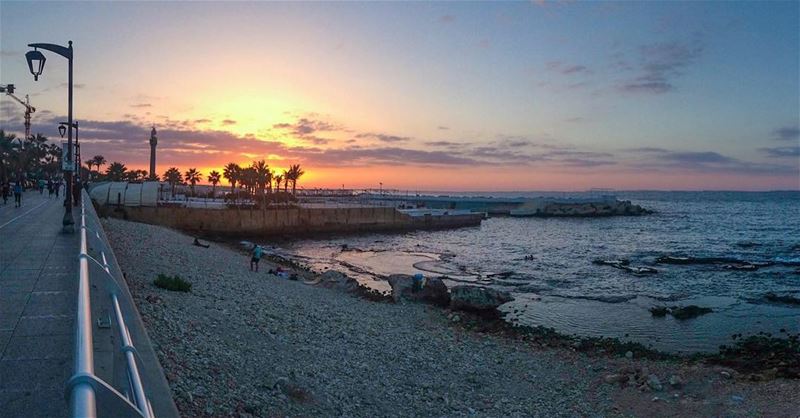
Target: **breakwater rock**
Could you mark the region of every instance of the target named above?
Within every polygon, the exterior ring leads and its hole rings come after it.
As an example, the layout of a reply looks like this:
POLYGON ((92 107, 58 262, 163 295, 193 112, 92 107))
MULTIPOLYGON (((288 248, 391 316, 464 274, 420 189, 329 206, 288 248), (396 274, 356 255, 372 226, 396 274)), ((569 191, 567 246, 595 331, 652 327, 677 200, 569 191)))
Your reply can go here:
POLYGON ((522 205, 518 208, 510 211, 510 216, 525 217, 596 217, 619 216, 639 216, 653 213, 653 211, 627 201, 613 199, 585 200, 570 199, 558 200, 545 199, 529 202, 522 205))

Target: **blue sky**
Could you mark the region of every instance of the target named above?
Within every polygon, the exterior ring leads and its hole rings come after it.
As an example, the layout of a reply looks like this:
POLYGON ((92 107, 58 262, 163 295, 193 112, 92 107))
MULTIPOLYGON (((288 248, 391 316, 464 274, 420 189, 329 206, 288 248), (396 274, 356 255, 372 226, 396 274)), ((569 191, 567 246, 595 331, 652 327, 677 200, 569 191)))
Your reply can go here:
MULTIPOLYGON (((589 187, 799 189, 800 39, 798 2, 680 2, 202 3, 0 3, 0 83, 14 82, 21 92, 29 92, 41 112, 34 119, 45 135, 56 136, 52 119, 64 114, 64 62, 50 55, 43 79, 35 84, 24 66, 25 43, 76 41, 76 116, 86 122, 87 141, 94 141, 98 152, 140 168, 146 166, 145 128, 155 123, 176 146, 164 151, 164 164, 213 168, 228 162, 268 157, 276 168, 298 161, 311 169, 310 181, 323 185, 349 183, 368 186, 377 176, 399 187, 433 188, 578 189, 589 187), (192 143, 197 152, 184 151, 192 143)), ((19 132, 19 111, 3 98, 3 128, 19 132)))

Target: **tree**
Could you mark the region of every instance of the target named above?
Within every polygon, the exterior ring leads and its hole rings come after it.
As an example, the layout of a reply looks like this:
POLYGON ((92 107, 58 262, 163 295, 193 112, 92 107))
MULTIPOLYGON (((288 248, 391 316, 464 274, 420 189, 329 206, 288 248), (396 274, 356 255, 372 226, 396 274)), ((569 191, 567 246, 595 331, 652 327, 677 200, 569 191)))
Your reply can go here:
POLYGON ((202 173, 194 168, 191 168, 185 172, 185 179, 190 185, 192 197, 195 195, 195 184, 199 182, 202 178, 202 173))
POLYGON ((123 164, 118 162, 112 162, 109 166, 106 171, 106 175, 109 181, 114 181, 118 181, 116 182, 123 181, 126 177, 127 167, 123 164))
POLYGON ((259 196, 263 195, 263 191, 269 187, 271 190, 272 178, 272 173, 267 164, 264 160, 260 160, 252 163, 252 167, 255 173, 254 180, 257 191, 259 196))
POLYGON ((212 199, 215 195, 215 190, 216 186, 220 181, 221 176, 220 173, 214 170, 210 172, 208 176, 208 180, 212 185, 212 199))
POLYGON ((101 165, 105 165, 107 162, 103 155, 96 155, 89 160, 97 167, 97 171, 99 172, 100 168, 101 165))
POLYGON ((284 175, 282 174, 278 175, 275 175, 273 178, 275 182, 276 188, 275 186, 275 191, 276 193, 280 192, 280 185, 283 179, 284 175))
POLYGON ((171 196, 174 197, 175 195, 175 186, 180 183, 182 183, 182 177, 180 172, 178 168, 174 167, 170 167, 164 174, 164 180, 170 184, 171 188, 171 196))
POLYGON ((257 173, 254 167, 250 166, 242 169, 240 173, 240 177, 239 181, 240 185, 244 186, 247 193, 252 195, 252 191, 256 188, 257 184, 257 173))
POLYGON ((302 170, 299 164, 295 164, 290 166, 289 170, 287 172, 288 178, 292 183, 292 195, 296 194, 296 186, 297 182, 302 175, 306 173, 302 170))
POLYGON ((231 193, 235 195, 235 188, 240 179, 241 167, 237 164, 232 162, 227 164, 224 168, 223 173, 223 177, 228 180, 231 185, 231 193))
POLYGON ((85 162, 85 166, 86 165, 88 169, 89 179, 90 181, 92 178, 92 168, 94 165, 93 161, 91 160, 89 160, 85 162))

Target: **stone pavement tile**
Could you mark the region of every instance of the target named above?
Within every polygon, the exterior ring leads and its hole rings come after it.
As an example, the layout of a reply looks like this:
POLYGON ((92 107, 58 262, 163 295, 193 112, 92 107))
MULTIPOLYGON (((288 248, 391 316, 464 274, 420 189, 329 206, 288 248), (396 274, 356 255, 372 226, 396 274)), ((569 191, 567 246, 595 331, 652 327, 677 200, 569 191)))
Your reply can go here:
POLYGON ((67 292, 61 292, 55 291, 53 292, 33 292, 23 312, 23 316, 43 315, 54 314, 70 314, 75 312, 76 308, 76 301, 75 296, 67 292))
POLYGON ((60 315, 21 316, 14 332, 14 336, 58 335, 72 335, 74 332, 75 314, 62 314, 60 315))
POLYGON ((19 317, 15 315, 10 315, 2 314, 0 317, 0 331, 13 331, 19 321, 19 317))
POLYGON ((64 388, 51 388, 42 390, 20 390, 6 391, 0 390, 0 409, 3 417, 14 418, 42 418, 65 417, 69 415, 69 405, 64 396, 64 388))
POLYGON ((38 277, 42 269, 35 268, 25 269, 21 269, 9 268, 0 272, 0 283, 9 281, 13 281, 21 278, 38 277))
POLYGON ((59 358, 55 359, 15 360, 0 360, 0 376, 4 376, 0 382, 0 391, 7 390, 39 390, 56 388, 57 389, 63 390, 64 385, 71 374, 72 366, 71 358, 59 358))
POLYGON ((72 342, 73 337, 70 335, 27 336, 20 336, 14 335, 7 344, 3 356, 3 360, 24 360, 47 359, 71 359, 73 347, 72 342))
POLYGON ((11 316, 19 316, 22 312, 27 302, 29 295, 27 292, 0 292, 0 315, 11 316))
POLYGON ((38 280, 34 288, 34 291, 65 291, 77 293, 77 288, 78 280, 77 275, 71 275, 57 274, 55 275, 42 275, 38 280))
POLYGON ((26 292, 30 292, 33 290, 38 279, 37 277, 21 277, 15 280, 8 280, 0 281, 0 295, 4 295, 14 293, 26 292))
POLYGON ((4 352, 6 345, 12 334, 12 331, 0 331, 0 356, 4 352))

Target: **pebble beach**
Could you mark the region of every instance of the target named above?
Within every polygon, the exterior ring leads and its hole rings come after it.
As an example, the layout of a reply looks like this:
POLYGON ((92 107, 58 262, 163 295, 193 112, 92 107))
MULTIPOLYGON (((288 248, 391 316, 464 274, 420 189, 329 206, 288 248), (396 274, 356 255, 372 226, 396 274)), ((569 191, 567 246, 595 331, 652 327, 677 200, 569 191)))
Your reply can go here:
POLYGON ((108 218, 103 223, 168 380, 178 409, 185 416, 350 416, 354 417, 413 416, 457 417, 462 416, 502 417, 513 416, 747 416, 800 417, 800 381, 783 379, 752 382, 732 370, 679 360, 652 360, 579 352, 562 347, 554 348, 464 329, 448 310, 422 304, 374 302, 338 291, 304 284, 309 272, 298 272, 301 281, 282 280, 266 272, 277 266, 262 260, 259 273, 249 271, 249 255, 232 247, 212 242, 209 249, 192 245, 193 237, 167 228, 108 218), (158 274, 177 275, 193 284, 190 292, 171 292, 151 284, 158 274))

